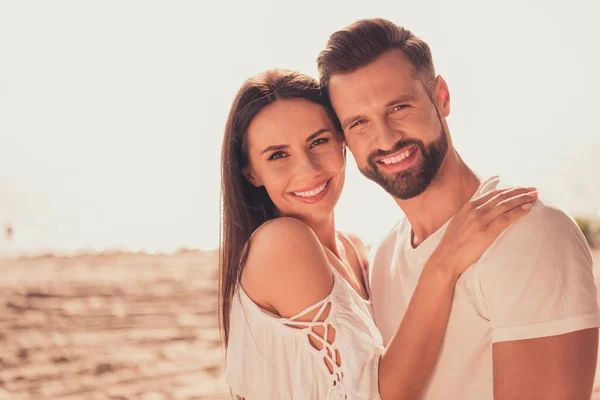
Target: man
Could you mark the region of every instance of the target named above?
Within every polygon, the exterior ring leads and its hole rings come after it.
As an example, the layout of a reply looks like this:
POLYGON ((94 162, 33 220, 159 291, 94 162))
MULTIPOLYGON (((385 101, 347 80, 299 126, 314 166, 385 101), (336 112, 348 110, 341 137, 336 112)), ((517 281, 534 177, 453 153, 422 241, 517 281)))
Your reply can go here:
MULTIPOLYGON (((446 118, 450 112, 450 95, 447 84, 441 76, 436 76, 429 46, 405 29, 381 18, 359 21, 333 34, 317 60, 323 90, 328 95, 342 126, 347 143, 362 173, 392 195, 407 218, 398 223, 373 252, 369 277, 375 321, 387 345, 401 321, 424 264, 439 242, 450 219, 470 199, 502 186, 498 177, 481 180, 465 164, 453 146, 446 118)), ((457 282, 451 314, 438 359, 423 393, 423 399, 590 399, 597 358, 599 315, 590 251, 580 230, 565 213, 543 201, 537 201, 529 214, 511 226, 457 282)))

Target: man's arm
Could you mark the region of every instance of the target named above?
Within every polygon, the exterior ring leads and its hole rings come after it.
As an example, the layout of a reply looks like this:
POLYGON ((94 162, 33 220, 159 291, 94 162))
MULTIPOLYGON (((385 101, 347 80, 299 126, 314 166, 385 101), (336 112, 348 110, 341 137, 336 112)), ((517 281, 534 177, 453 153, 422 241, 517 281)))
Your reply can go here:
POLYGON ((489 261, 481 274, 482 310, 489 319, 492 327, 494 388, 495 398, 500 400, 515 399, 590 399, 597 359, 600 320, 591 254, 584 238, 576 224, 565 214, 555 207, 540 202, 535 204, 530 214, 514 224, 491 248, 489 261))
POLYGON ((555 400, 589 400, 591 396, 597 360, 598 342, 598 328, 591 328, 561 335, 531 339, 493 343, 493 366, 494 400, 532 399, 555 400))

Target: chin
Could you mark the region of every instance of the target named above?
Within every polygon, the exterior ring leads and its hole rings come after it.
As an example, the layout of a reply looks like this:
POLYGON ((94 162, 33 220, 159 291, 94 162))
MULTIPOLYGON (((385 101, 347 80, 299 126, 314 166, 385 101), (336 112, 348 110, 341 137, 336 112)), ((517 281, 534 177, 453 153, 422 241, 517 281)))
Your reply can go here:
POLYGON ((339 181, 334 176, 333 178, 328 191, 323 198, 316 202, 312 203, 306 203, 299 200, 292 194, 287 194, 283 197, 286 203, 286 210, 281 214, 284 215, 290 216, 304 221, 313 223, 323 221, 331 217, 335 206, 340 198, 341 192, 339 181))
POLYGON ((316 204, 306 205, 302 207, 297 207, 293 210, 290 210, 283 213, 281 215, 295 218, 303 221, 308 224, 312 224, 327 220, 332 216, 334 210, 334 206, 328 202, 324 202, 321 204, 316 204))

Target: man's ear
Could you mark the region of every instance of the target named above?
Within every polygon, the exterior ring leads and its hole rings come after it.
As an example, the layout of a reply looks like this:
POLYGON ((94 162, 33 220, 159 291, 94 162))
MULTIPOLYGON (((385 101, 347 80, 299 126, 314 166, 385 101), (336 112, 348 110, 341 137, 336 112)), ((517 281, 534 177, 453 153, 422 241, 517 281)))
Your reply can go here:
POLYGON ((242 172, 247 181, 251 183, 253 186, 258 187, 262 186, 262 184, 253 173, 253 172, 250 167, 246 167, 242 169, 242 172))
POLYGON ((446 118, 450 113, 450 95, 449 90, 447 84, 440 74, 436 79, 433 96, 435 104, 439 111, 441 118, 446 118))

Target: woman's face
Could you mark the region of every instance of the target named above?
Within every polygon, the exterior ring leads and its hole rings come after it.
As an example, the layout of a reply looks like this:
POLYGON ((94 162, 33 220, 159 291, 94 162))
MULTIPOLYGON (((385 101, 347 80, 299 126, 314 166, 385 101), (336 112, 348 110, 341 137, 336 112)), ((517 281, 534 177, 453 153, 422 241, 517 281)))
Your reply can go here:
POLYGON ((307 221, 320 221, 330 216, 343 188, 345 173, 345 162, 342 139, 322 106, 303 99, 279 100, 269 105, 259 112, 248 127, 248 139, 249 165, 244 170, 244 175, 255 186, 264 186, 281 216, 291 216, 307 221))

